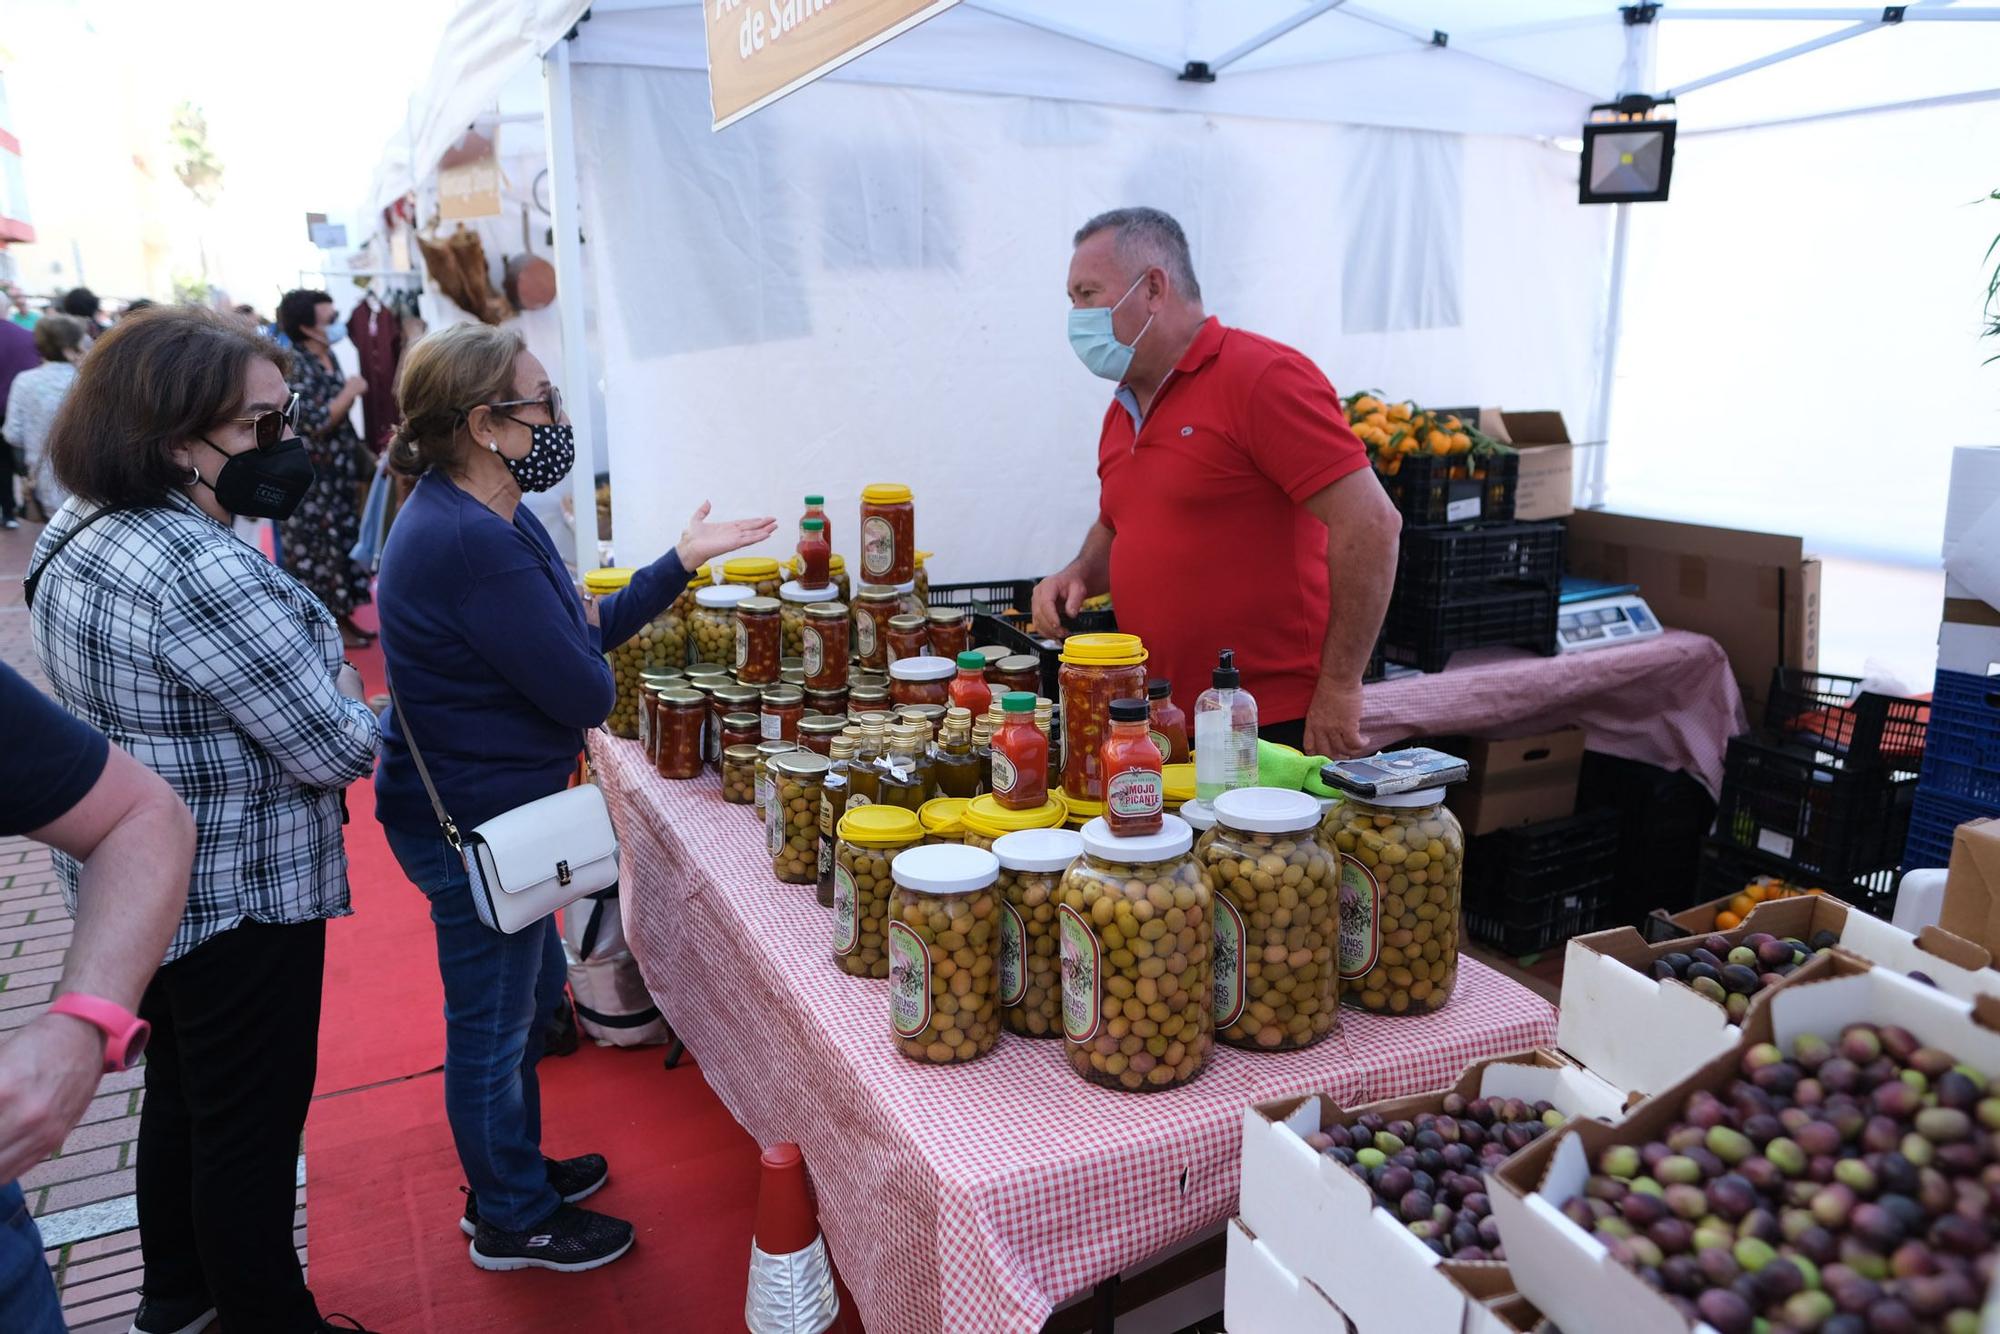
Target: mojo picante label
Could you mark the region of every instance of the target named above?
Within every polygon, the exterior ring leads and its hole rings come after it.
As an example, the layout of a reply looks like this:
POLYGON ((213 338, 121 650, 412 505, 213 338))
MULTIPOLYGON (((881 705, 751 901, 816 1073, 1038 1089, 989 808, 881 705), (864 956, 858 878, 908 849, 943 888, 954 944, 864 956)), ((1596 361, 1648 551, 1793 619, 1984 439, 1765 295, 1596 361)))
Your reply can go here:
POLYGON ((1219 892, 1215 897, 1212 984, 1212 1010, 1217 1030, 1234 1025, 1241 1017, 1245 1003, 1245 983, 1242 957, 1244 930, 1242 918, 1235 904, 1219 892))
POLYGON ((1134 818, 1160 814, 1164 809, 1163 778, 1160 773, 1148 770, 1128 769, 1115 774, 1106 790, 1106 806, 1111 813, 1121 817, 1134 818))
POLYGON ((903 922, 892 920, 887 930, 886 945, 889 961, 890 1009, 893 1030, 900 1039, 916 1039, 929 1026, 931 1019, 931 960, 927 945, 915 931, 903 922))
POLYGON ((1102 1024, 1101 989, 1101 945, 1091 925, 1074 907, 1064 903, 1059 912, 1064 1032, 1069 1041, 1082 1044, 1095 1038, 1102 1024))
POLYGON ((1379 924, 1379 886, 1368 868, 1351 856, 1343 854, 1341 860, 1339 897, 1340 909, 1340 973, 1343 980, 1358 980, 1373 970, 1379 958, 1381 943, 1379 924))

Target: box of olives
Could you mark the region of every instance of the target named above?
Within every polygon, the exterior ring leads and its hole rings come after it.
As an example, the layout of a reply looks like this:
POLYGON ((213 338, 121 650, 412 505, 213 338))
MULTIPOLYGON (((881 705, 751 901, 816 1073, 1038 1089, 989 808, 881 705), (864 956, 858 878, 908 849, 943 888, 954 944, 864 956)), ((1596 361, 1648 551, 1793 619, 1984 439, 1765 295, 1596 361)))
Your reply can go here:
POLYGON ((2000 1001, 1982 995, 1970 1002, 1840 950, 1828 950, 1754 1004, 1733 1043, 1611 1124, 1581 1120, 1517 1153, 1492 1174, 1492 1208, 1518 1289, 1564 1330, 1616 1329, 1621 1334, 1751 1334, 1755 1330, 1976 1331, 2000 1239, 2000 1095, 2000 1001))
POLYGON ((1259 1331, 1284 1331, 1288 1334, 1354 1334, 1354 1327, 1331 1300, 1311 1282, 1292 1272, 1237 1218, 1228 1225, 1224 1312, 1227 1328, 1253 1334, 1259 1331))
POLYGON ((1242 1223, 1286 1268, 1319 1287, 1363 1334, 1507 1329, 1487 1305, 1496 1295, 1488 1285, 1505 1274, 1481 1176, 1505 1158, 1572 1117, 1617 1117, 1627 1095, 1554 1050, 1532 1049, 1476 1062, 1452 1087, 1347 1109, 1325 1094, 1260 1103, 1246 1111, 1239 1208, 1242 1223), (1494 1276, 1474 1283, 1463 1281, 1470 1272, 1494 1276))

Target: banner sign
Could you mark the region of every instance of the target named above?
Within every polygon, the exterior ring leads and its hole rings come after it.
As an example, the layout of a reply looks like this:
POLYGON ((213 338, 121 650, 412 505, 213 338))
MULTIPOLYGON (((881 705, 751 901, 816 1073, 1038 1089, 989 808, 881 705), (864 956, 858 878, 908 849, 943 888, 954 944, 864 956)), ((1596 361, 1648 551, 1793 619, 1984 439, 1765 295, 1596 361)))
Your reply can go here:
POLYGON ((702 0, 706 14, 706 34, 714 130, 718 131, 956 4, 959 0, 702 0))

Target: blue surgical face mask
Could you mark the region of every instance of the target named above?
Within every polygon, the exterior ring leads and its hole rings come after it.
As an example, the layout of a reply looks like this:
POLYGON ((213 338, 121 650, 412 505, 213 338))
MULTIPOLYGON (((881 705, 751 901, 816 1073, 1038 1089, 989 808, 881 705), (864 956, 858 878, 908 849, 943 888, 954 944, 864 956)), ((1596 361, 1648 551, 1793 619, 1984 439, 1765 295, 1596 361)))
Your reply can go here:
POLYGON ((1129 370, 1139 340, 1151 325, 1151 315, 1132 344, 1124 344, 1117 339, 1113 327, 1114 313, 1145 279, 1143 272, 1112 307, 1072 308, 1068 313, 1068 335, 1070 343, 1079 360, 1096 376, 1121 383, 1129 370))
POLYGON ((337 321, 322 330, 329 346, 339 343, 347 337, 347 330, 343 322, 337 321))

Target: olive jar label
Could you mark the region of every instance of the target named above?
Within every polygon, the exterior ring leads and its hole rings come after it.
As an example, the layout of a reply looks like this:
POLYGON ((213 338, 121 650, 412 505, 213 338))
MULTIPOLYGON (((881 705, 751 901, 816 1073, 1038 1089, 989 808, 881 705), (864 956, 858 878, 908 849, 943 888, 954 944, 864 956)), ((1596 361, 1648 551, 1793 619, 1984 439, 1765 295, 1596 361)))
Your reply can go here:
POLYGON ((1365 977, 1376 965, 1381 949, 1379 887, 1372 873, 1357 859, 1344 855, 1341 859, 1339 900, 1340 916, 1340 972, 1343 979, 1353 980, 1365 977))
POLYGON ((862 523, 862 559, 864 573, 870 578, 879 582, 893 568, 895 557, 895 535, 893 527, 887 519, 873 515, 862 523))
POLYGON ((1239 911, 1226 895, 1218 893, 1214 896, 1215 912, 1213 916, 1214 935, 1212 949, 1212 1010, 1216 1027, 1222 1029, 1232 1026, 1240 1019, 1245 1005, 1245 979, 1242 964, 1244 925, 1239 911))
POLYGON ((834 877, 834 920, 833 943, 836 954, 847 955, 855 950, 858 939, 858 916, 856 888, 851 874, 846 866, 836 865, 834 877))
POLYGON ((862 658, 869 658, 874 656, 877 646, 877 633, 876 624, 872 614, 866 613, 857 613, 854 625, 854 632, 856 655, 862 658))
POLYGON ((736 670, 740 671, 747 665, 749 654, 749 637, 747 628, 740 620, 735 627, 735 642, 734 665, 736 670))
POLYGON ((801 653, 805 674, 809 677, 818 677, 823 672, 825 664, 825 650, 823 638, 817 629, 807 625, 802 631, 801 644, 801 653))
POLYGON ((786 842, 784 803, 777 799, 774 790, 765 806, 767 847, 770 856, 775 859, 785 852, 786 842))
POLYGON ((1091 926, 1075 908, 1066 903, 1061 906, 1058 920, 1061 945, 1063 1017, 1064 1034, 1069 1041, 1080 1044, 1094 1040, 1101 1026, 1101 946, 1091 926))
POLYGON ((897 1036, 904 1039, 914 1039, 923 1033, 931 1022, 931 959, 926 943, 910 926, 900 921, 891 921, 886 934, 886 948, 889 960, 889 996, 892 1027, 897 1036))
POLYGON ((1012 904, 1002 901, 1001 906, 999 972, 1000 1003, 1004 1006, 1019 1005, 1026 989, 1026 973, 1023 964, 1024 942, 1024 926, 1018 911, 1012 904))

